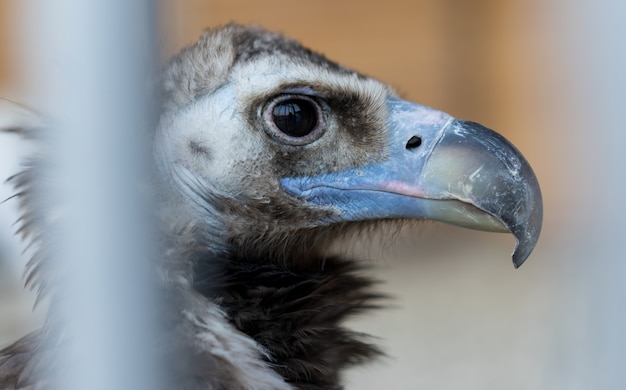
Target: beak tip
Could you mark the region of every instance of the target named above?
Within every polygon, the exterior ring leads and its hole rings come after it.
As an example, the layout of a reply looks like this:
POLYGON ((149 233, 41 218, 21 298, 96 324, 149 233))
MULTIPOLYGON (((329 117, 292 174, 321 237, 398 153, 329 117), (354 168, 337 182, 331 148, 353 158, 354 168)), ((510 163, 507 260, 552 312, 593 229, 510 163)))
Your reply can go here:
POLYGON ((457 132, 462 132, 468 149, 476 153, 464 157, 463 174, 467 173, 467 166, 480 166, 482 176, 471 180, 475 193, 470 202, 480 209, 492 214, 515 236, 516 244, 512 256, 513 265, 517 270, 533 252, 540 235, 543 217, 543 204, 540 187, 536 175, 528 162, 518 149, 501 135, 477 123, 466 121, 457 121, 454 133, 445 135, 450 138, 439 143, 448 142, 444 145, 457 145, 459 141, 457 132), (482 187, 476 183, 482 183, 482 187))
POLYGON ((534 250, 540 235, 541 227, 541 216, 534 224, 530 224, 525 231, 521 235, 515 234, 517 242, 514 250, 512 254, 512 259, 515 269, 518 269, 526 260, 534 250))
POLYGON ((517 269, 526 261, 527 257, 521 256, 519 254, 516 250, 512 255, 513 264, 515 269, 517 269))

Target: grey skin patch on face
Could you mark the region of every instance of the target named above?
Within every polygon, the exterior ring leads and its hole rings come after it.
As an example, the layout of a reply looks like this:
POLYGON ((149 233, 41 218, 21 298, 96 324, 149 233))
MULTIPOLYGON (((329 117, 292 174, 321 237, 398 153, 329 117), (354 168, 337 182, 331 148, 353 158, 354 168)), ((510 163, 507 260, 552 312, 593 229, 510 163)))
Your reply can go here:
POLYGON ((208 159, 211 156, 210 151, 208 148, 196 141, 192 140, 190 140, 188 146, 189 150, 195 155, 201 155, 208 159))

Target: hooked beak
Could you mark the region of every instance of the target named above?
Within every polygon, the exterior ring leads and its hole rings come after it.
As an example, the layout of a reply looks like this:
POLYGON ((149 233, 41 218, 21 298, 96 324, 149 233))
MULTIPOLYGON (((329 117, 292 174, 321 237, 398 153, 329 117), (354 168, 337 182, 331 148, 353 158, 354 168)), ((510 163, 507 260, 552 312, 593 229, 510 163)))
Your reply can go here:
POLYGON ((388 103, 388 157, 381 161, 345 171, 325 174, 313 177, 287 178, 281 182, 286 191, 316 205, 333 207, 338 213, 332 221, 356 221, 389 218, 419 218, 430 219, 479 230, 513 233, 517 241, 512 257, 516 269, 523 263, 535 247, 542 226, 542 200, 538 182, 529 164, 517 149, 503 137, 479 124, 455 119, 446 114, 427 107, 396 99, 390 99, 388 103))

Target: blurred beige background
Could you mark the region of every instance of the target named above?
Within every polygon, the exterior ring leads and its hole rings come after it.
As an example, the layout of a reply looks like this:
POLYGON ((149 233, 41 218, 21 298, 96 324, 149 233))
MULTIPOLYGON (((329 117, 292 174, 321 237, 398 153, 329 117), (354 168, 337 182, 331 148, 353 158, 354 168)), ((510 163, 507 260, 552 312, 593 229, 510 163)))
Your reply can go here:
MULTIPOLYGON (((233 0, 160 0, 161 44, 165 58, 196 39, 205 27, 234 22, 259 24, 290 36, 337 61, 389 83, 409 99, 488 125, 510 139, 532 163, 543 189, 545 209, 544 233, 534 253, 522 268, 514 271, 509 256, 513 246, 512 237, 465 231, 429 224, 426 233, 407 232, 396 249, 386 250, 354 243, 350 250, 365 258, 372 258, 385 284, 380 288, 396 297, 391 308, 355 320, 354 327, 375 335, 389 357, 373 365, 353 370, 347 378, 348 389, 626 389, 626 381, 621 372, 626 344, 618 329, 625 325, 621 259, 623 178, 618 149, 625 141, 619 119, 624 104, 619 67, 625 31, 619 29, 622 7, 609 1, 444 1, 359 1, 319 0, 314 2, 233 0)), ((15 204, 7 201, 0 219, 5 248, 0 305, 0 344, 36 325, 40 314, 28 315, 29 297, 18 292, 20 262, 8 231, 15 204)), ((34 88, 19 70, 19 40, 26 30, 11 10, 17 0, 0 1, 0 95, 28 102, 34 88)), ((15 141, 0 135, 0 174, 6 176, 16 169, 15 141)), ((5 185, 0 195, 11 194, 5 185)))

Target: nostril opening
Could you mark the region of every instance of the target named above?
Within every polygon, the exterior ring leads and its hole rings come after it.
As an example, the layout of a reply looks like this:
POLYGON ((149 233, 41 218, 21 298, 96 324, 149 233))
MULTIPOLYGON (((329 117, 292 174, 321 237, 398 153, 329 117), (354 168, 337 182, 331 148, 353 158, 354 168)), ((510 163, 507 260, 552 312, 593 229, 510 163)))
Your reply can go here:
POLYGON ((418 147, 421 145, 422 141, 421 137, 416 136, 412 136, 408 141, 406 145, 406 149, 413 149, 418 147))

